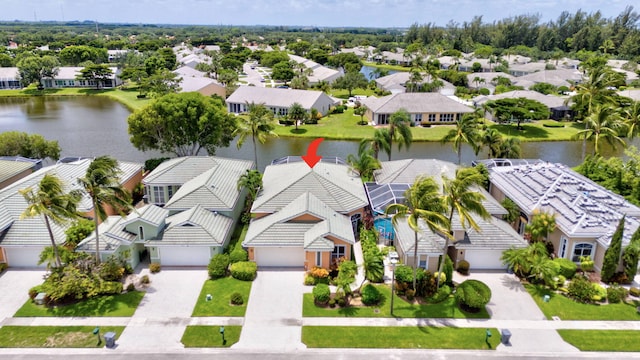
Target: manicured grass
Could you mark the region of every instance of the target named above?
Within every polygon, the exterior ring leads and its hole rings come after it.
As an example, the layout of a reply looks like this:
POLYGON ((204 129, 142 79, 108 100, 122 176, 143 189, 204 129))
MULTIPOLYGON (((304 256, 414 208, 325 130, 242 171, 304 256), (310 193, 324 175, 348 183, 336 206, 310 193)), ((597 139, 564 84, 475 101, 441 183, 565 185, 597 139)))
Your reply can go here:
POLYGON ((241 317, 245 314, 251 288, 252 282, 238 280, 230 277, 205 281, 192 314, 193 317, 210 316, 234 316, 241 317), (243 297, 244 301, 244 305, 230 305, 230 295, 235 292, 239 292, 243 297), (212 294, 212 301, 206 301, 206 294, 212 294))
POLYGON ((525 123, 521 124, 521 130, 517 130, 517 124, 498 124, 490 123, 489 127, 495 129, 505 136, 517 138, 524 142, 529 141, 565 141, 572 140, 572 137, 582 129, 584 129, 584 125, 570 122, 564 123, 564 127, 557 128, 547 127, 543 126, 545 122, 533 122, 531 123, 525 123))
MULTIPOLYGON (((347 99, 349 98, 349 94, 348 90, 344 89, 331 89, 329 93, 330 96, 342 99, 347 99)), ((352 90, 352 96, 360 95, 367 96, 373 96, 375 95, 375 91, 371 89, 367 88, 365 89, 361 88, 357 88, 357 89, 352 90)))
POLYGON ((320 307, 316 306, 313 300, 313 295, 309 293, 303 295, 303 317, 387 317, 410 318, 475 318, 486 319, 490 317, 485 309, 478 313, 468 313, 464 312, 457 306, 453 297, 437 304, 416 305, 408 303, 401 298, 396 296, 394 299, 394 310, 392 315, 390 312, 390 300, 391 292, 389 287, 384 285, 378 285, 377 287, 383 295, 383 299, 378 306, 360 307, 349 307, 341 308, 337 306, 333 309, 329 307, 320 307))
POLYGON ((185 347, 198 347, 202 348, 207 347, 229 347, 238 342, 242 328, 241 326, 224 326, 225 331, 224 335, 225 339, 224 343, 220 331, 220 326, 204 326, 198 325, 196 326, 187 326, 181 340, 185 347))
POLYGON ((367 66, 375 68, 380 68, 390 70, 398 71, 407 72, 411 70, 411 67, 407 67, 400 65, 392 65, 383 63, 379 64, 375 62, 366 62, 366 61, 362 63, 366 66, 367 66))
POLYGON ((640 316, 636 309, 636 305, 630 305, 625 303, 596 305, 579 303, 565 296, 553 292, 540 286, 525 284, 525 287, 547 318, 550 319, 554 316, 558 316, 562 320, 640 320, 640 316), (550 295, 550 302, 543 302, 543 295, 550 295))
POLYGON ((103 341, 98 345, 97 336, 92 333, 96 326, 3 326, 0 330, 0 348, 99 348, 105 346, 104 334, 108 332, 115 332, 117 339, 123 331, 125 327, 121 326, 110 326, 100 327, 100 334, 103 341))
POLYGON ((558 330, 558 332, 564 340, 582 351, 596 351, 629 352, 640 352, 640 332, 636 330, 558 330))
POLYGON ((494 328, 490 329, 493 335, 489 339, 489 343, 485 342, 486 329, 482 328, 421 327, 407 327, 403 326, 391 327, 363 327, 353 326, 339 327, 317 326, 303 326, 302 331, 302 342, 310 348, 420 348, 443 349, 465 349, 486 350, 495 349, 500 341, 499 331, 494 328))
POLYGON ((32 87, 18 90, 17 89, 0 91, 0 97, 12 97, 35 96, 85 96, 90 95, 105 96, 121 103, 127 107, 132 111, 143 107, 150 103, 153 100, 148 98, 142 99, 137 99, 138 91, 134 89, 129 89, 125 90, 119 89, 105 89, 99 90, 87 88, 70 88, 50 89, 38 90, 32 87))
POLYGON ((41 305, 36 305, 32 300, 28 300, 16 313, 14 317, 131 317, 144 296, 146 292, 134 291, 122 294, 103 296, 93 298, 77 303, 63 306, 53 307, 48 307, 41 305))

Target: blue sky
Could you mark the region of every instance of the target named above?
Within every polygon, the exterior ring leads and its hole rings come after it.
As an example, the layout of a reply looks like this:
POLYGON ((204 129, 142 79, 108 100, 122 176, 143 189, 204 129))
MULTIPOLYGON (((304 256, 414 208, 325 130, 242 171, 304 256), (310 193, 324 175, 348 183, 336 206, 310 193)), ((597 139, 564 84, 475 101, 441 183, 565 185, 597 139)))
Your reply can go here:
POLYGON ((100 22, 153 23, 223 25, 254 25, 258 24, 273 25, 338 26, 406 27, 416 22, 420 24, 431 22, 441 26, 452 20, 459 23, 470 20, 476 15, 482 15, 485 22, 527 13, 540 13, 543 21, 555 20, 563 10, 574 12, 579 9, 589 12, 600 10, 605 17, 615 17, 627 6, 634 3, 628 0, 429 0, 2 0, 1 20, 95 20, 100 22))

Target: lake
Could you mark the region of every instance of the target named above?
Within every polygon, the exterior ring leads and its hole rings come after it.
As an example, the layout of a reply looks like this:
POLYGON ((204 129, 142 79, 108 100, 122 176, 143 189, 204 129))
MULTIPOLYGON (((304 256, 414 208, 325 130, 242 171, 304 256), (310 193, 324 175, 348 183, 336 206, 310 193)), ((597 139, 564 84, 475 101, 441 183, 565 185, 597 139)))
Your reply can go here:
MULTIPOLYGON (((164 155, 155 151, 143 152, 136 149, 129 141, 126 120, 130 112, 124 105, 105 97, 87 96, 85 97, 48 97, 0 98, 0 132, 15 130, 43 135, 47 140, 58 140, 62 150, 61 156, 93 156, 108 155, 121 160, 140 162, 164 155)), ((573 166, 580 164, 581 142, 565 141, 561 142, 528 142, 522 144, 523 158, 538 158, 552 162, 558 162, 573 166)), ((311 138, 278 138, 270 139, 265 145, 259 145, 258 159, 261 170, 274 159, 290 155, 304 155, 311 138)), ((420 158, 432 158, 456 162, 457 157, 450 144, 442 144, 435 142, 413 143, 409 150, 398 151, 394 147, 391 159, 420 158)), ((317 153, 322 156, 335 156, 346 158, 348 154, 357 154, 358 142, 325 140, 320 146, 317 153)), ((249 138, 241 149, 237 149, 234 141, 230 147, 218 149, 215 155, 227 157, 253 160, 253 152, 249 138)), ((469 164, 477 158, 487 158, 486 150, 477 157, 468 146, 464 146, 462 158, 464 163, 469 164)), ((604 156, 622 156, 622 149, 615 150, 605 149, 604 156)), ((387 160, 387 155, 381 152, 380 159, 387 160)), ((638 138, 633 143, 638 146, 638 138)))

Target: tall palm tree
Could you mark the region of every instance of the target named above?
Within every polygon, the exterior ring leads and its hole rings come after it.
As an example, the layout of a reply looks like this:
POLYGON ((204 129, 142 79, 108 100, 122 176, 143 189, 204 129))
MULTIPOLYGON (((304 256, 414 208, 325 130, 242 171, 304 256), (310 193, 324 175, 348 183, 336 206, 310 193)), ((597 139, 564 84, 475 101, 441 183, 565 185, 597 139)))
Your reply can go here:
POLYGON ((625 108, 623 114, 626 124, 628 130, 627 132, 627 136, 630 140, 640 135, 640 101, 636 101, 630 106, 625 108))
MULTIPOLYGON (((488 148, 488 158, 496 158, 500 150, 500 145, 503 141, 502 136, 495 128, 489 128, 483 132, 479 140, 480 144, 488 148)), ((481 149, 478 145, 477 150, 481 149)))
POLYGON ((372 150, 373 150, 373 155, 376 160, 378 159, 379 153, 381 150, 390 155, 390 147, 391 149, 389 129, 387 128, 379 128, 374 131, 374 135, 373 139, 369 140, 367 139, 363 139, 362 142, 369 142, 372 150))
POLYGON ((78 179, 78 183, 83 187, 85 192, 91 199, 93 206, 96 242, 96 260, 98 264, 100 263, 99 230, 99 222, 105 220, 108 215, 107 210, 108 206, 124 215, 122 209, 127 209, 131 207, 130 202, 130 195, 128 191, 121 186, 119 176, 121 172, 119 168, 117 160, 107 156, 101 156, 94 159, 88 167, 86 172, 85 177, 78 179))
POLYGON ((478 145, 480 141, 479 128, 479 122, 477 117, 474 112, 473 114, 466 114, 458 118, 455 124, 455 128, 451 129, 441 140, 442 143, 452 142, 453 147, 458 157, 458 164, 461 164, 461 158, 462 144, 465 143, 469 144, 475 151, 478 149, 478 145))
POLYGON ((413 230, 415 235, 414 242, 414 265, 413 288, 416 289, 416 280, 418 261, 418 232, 421 231, 419 220, 422 220, 432 232, 437 233, 448 234, 446 231, 450 226, 445 215, 446 208, 439 190, 439 186, 432 177, 419 177, 409 189, 405 193, 405 204, 393 204, 387 207, 384 214, 393 214, 392 219, 394 226, 397 226, 399 220, 406 218, 408 226, 413 230))
POLYGON ((295 126, 297 132, 298 129, 298 123, 299 121, 304 120, 307 115, 307 112, 302 105, 296 102, 294 102, 288 110, 288 114, 289 118, 295 122, 295 126))
POLYGON ((503 140, 499 143, 499 148, 496 157, 500 158, 504 158, 515 159, 521 158, 521 151, 520 140, 514 137, 510 137, 503 140))
MULTIPOLYGON (((460 223, 463 229, 470 227, 477 231, 481 231, 473 216, 475 214, 486 220, 490 215, 482 203, 484 196, 476 190, 476 187, 482 186, 483 178, 481 174, 474 168, 457 169, 455 179, 450 179, 443 175, 443 199, 448 212, 449 235, 453 235, 452 222, 454 214, 458 215, 460 223)), ((445 237, 445 242, 438 272, 441 275, 447 254, 450 237, 445 237)), ((437 278, 437 286, 439 289, 440 281, 440 275, 437 278)))
POLYGON ((56 267, 61 267, 62 264, 51 225, 52 222, 58 225, 64 225, 68 223, 72 220, 78 218, 77 207, 82 195, 77 191, 72 191, 66 194, 64 190, 64 185, 61 179, 54 175, 46 174, 40 181, 36 189, 30 187, 18 191, 24 197, 28 204, 27 208, 23 212, 20 216, 21 219, 39 216, 44 218, 51 242, 55 260, 56 267))
POLYGON ((268 137, 277 137, 277 134, 273 131, 275 127, 274 122, 273 112, 268 109, 264 104, 258 104, 252 103, 247 103, 248 116, 238 116, 237 127, 234 132, 234 136, 238 135, 237 148, 240 149, 246 139, 247 136, 251 136, 253 144, 255 166, 259 168, 258 164, 257 149, 256 139, 262 144, 264 144, 268 137))
POLYGON ((617 110, 607 105, 597 105, 589 116, 585 120, 585 128, 574 135, 575 139, 593 140, 594 144, 594 155, 599 154, 601 144, 600 139, 605 139, 614 149, 618 143, 624 147, 627 145, 618 135, 624 130, 625 125, 617 110))
POLYGON ((412 142, 412 135, 410 125, 411 119, 409 114, 405 109, 400 109, 391 115, 389 121, 389 152, 388 150, 389 162, 391 159, 392 146, 394 141, 398 143, 398 150, 400 151, 404 145, 408 149, 412 142))
POLYGON ((355 155, 351 154, 348 155, 346 160, 353 170, 359 174, 363 181, 371 181, 373 178, 373 171, 379 169, 380 169, 380 163, 374 156, 369 142, 363 141, 359 145, 357 158, 355 155))

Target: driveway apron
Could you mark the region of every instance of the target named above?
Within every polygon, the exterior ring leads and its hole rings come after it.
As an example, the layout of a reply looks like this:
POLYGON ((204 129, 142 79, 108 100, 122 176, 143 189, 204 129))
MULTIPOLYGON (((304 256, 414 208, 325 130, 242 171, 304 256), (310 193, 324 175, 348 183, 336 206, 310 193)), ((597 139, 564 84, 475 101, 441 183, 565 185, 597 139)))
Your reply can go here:
POLYGON ((252 286, 240 340, 233 348, 274 351, 288 351, 307 348, 301 341, 302 309, 302 295, 304 291, 303 279, 304 271, 294 271, 279 269, 277 270, 260 270, 252 286))
POLYGON ((31 287, 42 284, 45 271, 41 269, 35 270, 19 270, 9 269, 0 275, 0 322, 7 318, 11 318, 20 307, 29 299, 28 291, 31 287))

